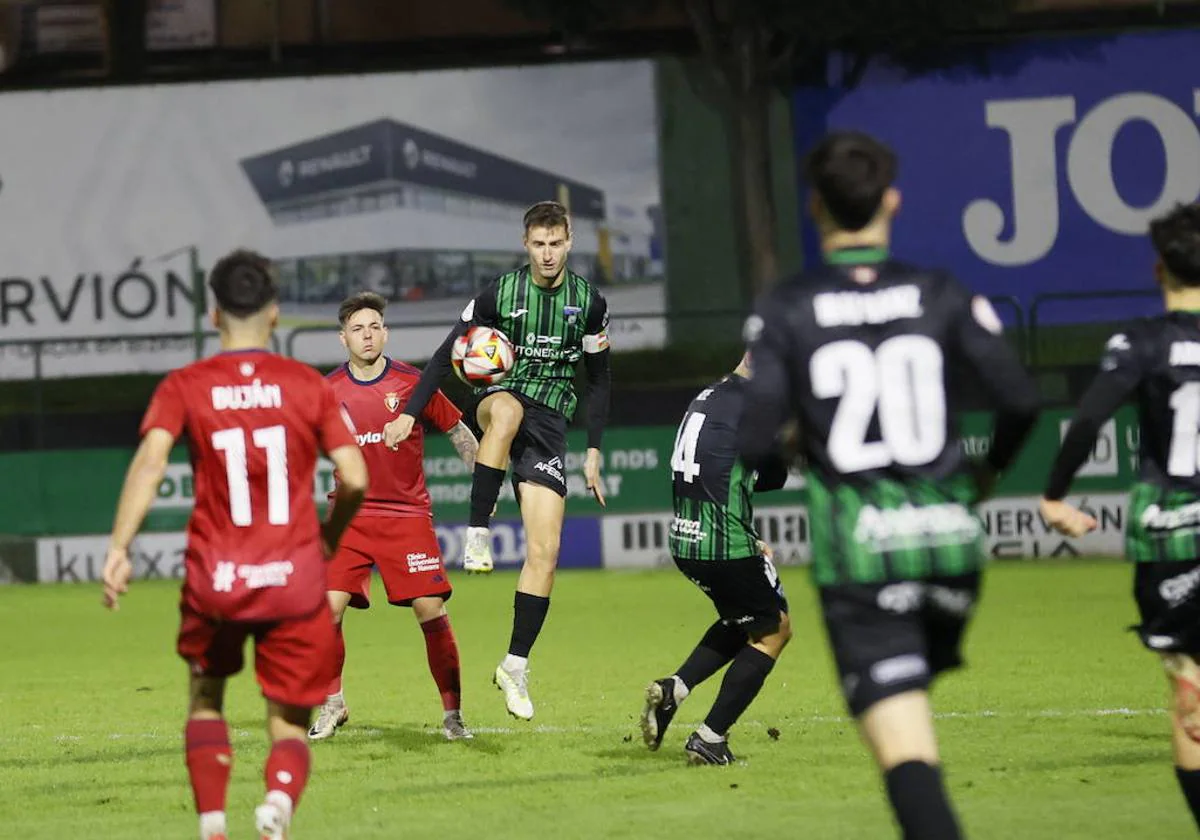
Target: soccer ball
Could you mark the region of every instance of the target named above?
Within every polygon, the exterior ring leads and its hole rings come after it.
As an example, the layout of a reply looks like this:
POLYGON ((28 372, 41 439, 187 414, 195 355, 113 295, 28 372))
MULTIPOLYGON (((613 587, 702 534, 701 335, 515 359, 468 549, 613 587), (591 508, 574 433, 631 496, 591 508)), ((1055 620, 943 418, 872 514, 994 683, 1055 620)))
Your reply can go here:
POLYGON ((503 332, 487 326, 473 326, 455 341, 451 354, 451 360, 454 371, 461 380, 472 386, 486 386, 502 381, 514 364, 515 354, 510 342, 503 332))

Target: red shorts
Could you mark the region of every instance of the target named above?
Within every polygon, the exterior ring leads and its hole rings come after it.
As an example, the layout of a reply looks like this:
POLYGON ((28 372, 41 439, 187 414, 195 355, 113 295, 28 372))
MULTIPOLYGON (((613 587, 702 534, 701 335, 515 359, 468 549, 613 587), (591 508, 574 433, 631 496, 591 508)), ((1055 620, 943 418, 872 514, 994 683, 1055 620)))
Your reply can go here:
POLYGON ((320 608, 305 618, 266 622, 243 622, 217 621, 200 614, 185 604, 181 606, 181 623, 177 645, 178 654, 190 664, 193 675, 213 677, 228 677, 241 671, 244 664, 244 648, 247 637, 254 638, 255 672, 264 697, 282 704, 309 708, 319 706, 325 701, 329 683, 334 676, 335 632, 328 602, 324 600, 320 608))
POLYGON ((423 597, 440 597, 446 601, 451 597, 452 589, 442 560, 440 547, 431 520, 423 517, 358 516, 350 523, 327 569, 327 589, 351 593, 350 607, 365 609, 370 603, 371 568, 377 568, 383 580, 389 603, 399 606, 409 606, 415 599, 423 597))

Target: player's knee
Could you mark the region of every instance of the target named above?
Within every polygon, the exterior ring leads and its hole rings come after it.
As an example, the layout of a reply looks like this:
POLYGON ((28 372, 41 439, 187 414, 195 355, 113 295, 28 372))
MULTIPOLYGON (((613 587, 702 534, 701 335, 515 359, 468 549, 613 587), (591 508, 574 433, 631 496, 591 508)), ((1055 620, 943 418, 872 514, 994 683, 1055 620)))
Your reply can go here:
POLYGON ((509 395, 500 395, 489 408, 489 421, 487 433, 509 437, 515 435, 523 419, 524 409, 519 401, 509 395))
POLYGON ((527 540, 527 561, 536 565, 553 567, 556 563, 560 547, 560 541, 558 535, 548 535, 543 537, 537 537, 529 536, 527 540))

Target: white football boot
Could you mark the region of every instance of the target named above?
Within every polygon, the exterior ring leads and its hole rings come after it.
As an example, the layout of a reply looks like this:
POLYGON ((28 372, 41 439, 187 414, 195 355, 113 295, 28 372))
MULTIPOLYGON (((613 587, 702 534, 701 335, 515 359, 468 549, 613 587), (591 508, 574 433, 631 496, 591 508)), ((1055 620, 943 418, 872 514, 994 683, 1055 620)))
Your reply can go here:
POLYGON ((510 672, 501 665, 496 668, 493 680, 494 684, 504 692, 507 709, 510 715, 523 720, 531 720, 534 714, 534 708, 527 689, 528 669, 510 672))
POLYGON ((486 574, 492 572, 494 567, 491 549, 490 529, 485 527, 472 527, 468 526, 464 543, 464 550, 463 567, 466 572, 472 574, 486 574))

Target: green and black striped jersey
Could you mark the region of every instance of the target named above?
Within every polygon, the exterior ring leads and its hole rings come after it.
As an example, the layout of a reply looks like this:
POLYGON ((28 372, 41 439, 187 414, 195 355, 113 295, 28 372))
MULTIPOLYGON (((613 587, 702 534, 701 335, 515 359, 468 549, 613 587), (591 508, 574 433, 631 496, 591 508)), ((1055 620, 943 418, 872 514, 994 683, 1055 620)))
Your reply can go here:
POLYGON ((746 420, 739 431, 739 452, 750 466, 758 463, 778 428, 791 417, 797 418, 807 470, 813 575, 818 586, 915 580, 970 573, 982 565, 982 526, 972 508, 979 492, 959 441, 957 416, 966 396, 961 384, 968 376, 981 384, 999 413, 988 461, 999 471, 1010 463, 1035 421, 1039 403, 1036 386, 1003 336, 1001 324, 986 298, 975 296, 945 272, 924 270, 890 260, 884 250, 859 248, 829 253, 827 262, 778 287, 761 300, 746 326, 753 375, 747 393, 746 420), (955 366, 965 377, 952 376, 955 366))
POLYGON ((701 392, 691 403, 678 429, 671 461, 674 515, 669 534, 669 545, 673 557, 698 561, 718 561, 752 557, 760 554, 752 504, 752 493, 757 489, 778 489, 786 478, 786 469, 778 466, 759 481, 755 472, 747 469, 737 456, 737 429, 743 412, 745 379, 732 375, 701 392))
POLYGON ((1092 451, 1100 428, 1122 404, 1134 397, 1138 407, 1139 477, 1131 490, 1126 529, 1126 558, 1136 562, 1193 561, 1200 559, 1200 312, 1172 311, 1160 316, 1134 322, 1108 339, 1096 376, 1084 394, 1048 478, 1045 497, 1058 500, 1066 494, 1075 475, 1092 451))
POLYGON ((578 403, 574 385, 576 367, 584 353, 599 353, 608 347, 607 329, 608 315, 606 300, 585 278, 566 269, 561 283, 553 289, 542 288, 533 282, 529 266, 500 276, 469 305, 471 323, 495 327, 506 335, 514 348, 516 359, 514 367, 500 383, 492 388, 515 391, 572 419, 578 403))

